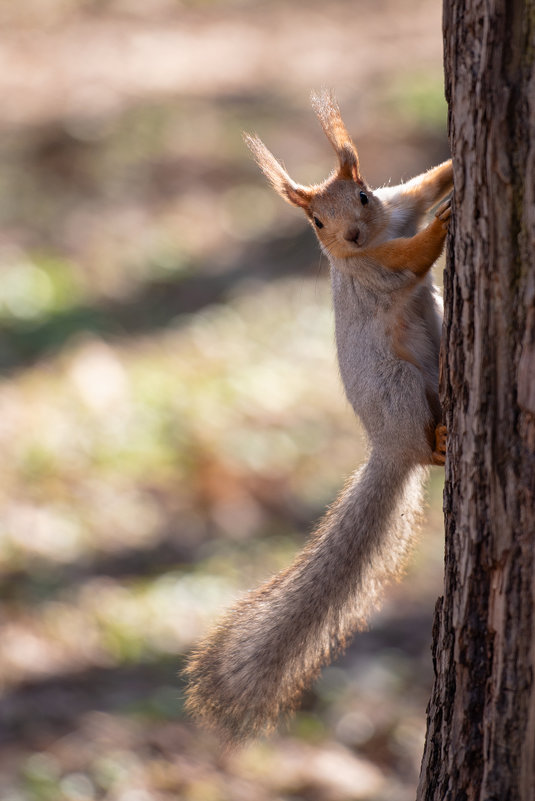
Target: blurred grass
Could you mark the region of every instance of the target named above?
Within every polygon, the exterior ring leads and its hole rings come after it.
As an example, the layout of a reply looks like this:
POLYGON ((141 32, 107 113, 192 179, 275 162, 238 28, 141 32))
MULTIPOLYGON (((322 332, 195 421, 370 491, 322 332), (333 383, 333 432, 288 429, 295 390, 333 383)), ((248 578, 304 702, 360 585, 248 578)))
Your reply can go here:
MULTIPOLYGON (((0 221, 0 448, 0 589, 2 601, 0 656, 0 796, 3 801, 150 801, 162 799, 408 799, 414 794, 430 672, 430 619, 441 576, 441 473, 433 471, 426 533, 411 563, 409 580, 392 588, 381 612, 342 661, 325 671, 286 733, 234 755, 221 756, 215 741, 184 718, 178 669, 195 641, 232 599, 287 563, 365 452, 360 430, 344 399, 337 372, 326 266, 302 217, 271 193, 242 145, 241 131, 258 131, 299 181, 319 180, 332 168, 332 155, 308 109, 308 73, 280 58, 275 84, 244 66, 238 88, 139 89, 107 94, 103 104, 90 65, 110 56, 98 35, 117 29, 119 42, 137 25, 163 44, 171 27, 197 43, 207 30, 215 49, 220 22, 248 24, 255 36, 271 37, 275 19, 283 42, 299 21, 303 35, 322 31, 314 59, 325 68, 324 82, 339 86, 344 111, 371 184, 407 177, 447 156, 439 58, 426 33, 401 68, 389 59, 383 17, 369 6, 359 5, 360 53, 340 49, 349 3, 299 10, 276 3, 70 1, 24 2, 0 7, 7 42, 18 41, 30 65, 51 36, 66 60, 53 65, 54 48, 41 65, 43 103, 39 117, 9 67, 0 82, 8 113, 0 128, 0 221), (70 93, 88 100, 65 110, 60 101, 70 93), (375 42, 383 42, 382 64, 370 64, 375 42), (357 59, 350 83, 339 60, 357 59), (82 56, 73 44, 80 29, 86 33, 82 56)), ((156 85, 170 63, 142 63, 156 85)), ((383 11, 401 26, 406 12, 387 2, 383 11)), ((427 10, 417 6, 424 28, 427 10)))
POLYGON ((385 113, 390 114, 406 126, 411 128, 417 136, 427 131, 432 132, 438 130, 443 126, 447 113, 447 105, 444 97, 443 86, 443 77, 441 72, 431 73, 426 75, 416 74, 409 69, 400 71, 391 81, 383 99, 385 113))

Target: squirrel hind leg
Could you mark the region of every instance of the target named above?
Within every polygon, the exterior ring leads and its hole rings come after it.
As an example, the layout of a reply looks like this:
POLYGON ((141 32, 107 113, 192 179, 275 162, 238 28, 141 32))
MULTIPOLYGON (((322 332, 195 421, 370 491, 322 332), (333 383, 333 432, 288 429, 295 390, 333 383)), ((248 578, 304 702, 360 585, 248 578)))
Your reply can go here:
POLYGON ((440 466, 444 466, 445 464, 447 437, 447 431, 446 426, 441 423, 436 426, 434 434, 434 449, 432 455, 432 464, 440 466))

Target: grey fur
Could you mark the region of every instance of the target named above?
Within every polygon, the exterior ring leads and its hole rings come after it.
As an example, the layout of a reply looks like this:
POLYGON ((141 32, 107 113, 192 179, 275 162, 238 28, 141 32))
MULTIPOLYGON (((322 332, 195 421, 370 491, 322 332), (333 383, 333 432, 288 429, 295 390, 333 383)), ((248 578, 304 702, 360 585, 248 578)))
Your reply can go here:
MULTIPOLYGON (((237 603, 191 657, 186 673, 189 679, 188 708, 219 732, 227 744, 237 743, 274 727, 281 714, 289 713, 323 666, 339 653, 375 606, 384 583, 400 572, 417 527, 423 478, 434 456, 429 434, 441 419, 437 392, 441 309, 428 271, 435 256, 419 270, 383 267, 376 247, 416 235, 427 209, 451 189, 451 169, 445 164, 398 187, 370 190, 360 176, 356 151, 349 178, 347 148, 354 148, 340 119, 338 107, 330 94, 314 100, 324 129, 340 155, 340 173, 317 187, 301 187, 293 182, 259 139, 248 139, 260 165, 277 191, 287 200, 303 208, 312 222, 320 212, 327 230, 315 231, 330 261, 340 371, 348 399, 366 429, 372 450, 367 464, 353 476, 293 564, 237 603), (366 243, 347 243, 348 225, 366 243), (359 199, 363 186, 369 197, 368 217, 359 199)), ((436 239, 437 221, 426 228, 436 239)), ((420 257, 420 245, 414 244, 414 253, 420 257)), ((447 209, 439 219, 447 220, 447 209)))

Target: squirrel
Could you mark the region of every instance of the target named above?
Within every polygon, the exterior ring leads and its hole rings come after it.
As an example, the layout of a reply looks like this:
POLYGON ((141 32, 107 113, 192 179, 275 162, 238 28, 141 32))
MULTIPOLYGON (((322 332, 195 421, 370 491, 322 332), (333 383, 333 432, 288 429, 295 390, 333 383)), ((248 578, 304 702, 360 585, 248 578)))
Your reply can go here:
POLYGON ((371 448, 369 459, 350 479, 294 563, 239 601, 192 654, 185 671, 188 682, 186 707, 204 723, 216 729, 227 745, 235 745, 274 728, 280 717, 294 711, 302 694, 324 666, 341 653, 354 632, 364 626, 384 583, 400 572, 418 525, 422 486, 429 464, 445 464, 446 431, 441 421, 438 381, 442 312, 429 270, 442 251, 451 213, 451 198, 442 203, 431 222, 419 231, 426 213, 454 189, 451 159, 400 185, 371 189, 361 174, 357 150, 349 136, 333 93, 325 91, 311 96, 313 108, 337 156, 338 168, 320 185, 306 186, 295 183, 259 138, 245 134, 245 140, 270 183, 287 202, 304 210, 330 263, 339 367, 347 398, 365 427, 371 448))

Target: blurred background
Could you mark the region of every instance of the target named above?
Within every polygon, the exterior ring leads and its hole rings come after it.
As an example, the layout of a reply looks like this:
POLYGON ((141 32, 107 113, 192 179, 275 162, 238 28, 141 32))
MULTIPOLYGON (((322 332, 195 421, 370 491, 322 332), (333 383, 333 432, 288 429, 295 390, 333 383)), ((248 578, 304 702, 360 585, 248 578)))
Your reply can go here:
POLYGON ((216 740, 185 717, 179 671, 192 644, 232 599, 287 563, 366 452, 362 433, 344 398, 337 372, 327 266, 303 217, 270 190, 242 143, 242 130, 257 131, 298 182, 322 180, 334 165, 333 155, 308 104, 311 88, 334 87, 360 154, 364 174, 372 186, 409 177, 448 157, 442 71, 440 0, 373 0, 294 3, 253 0, 5 0, 0 5, 0 218, 0 588, 0 798, 4 801, 165 801, 269 801, 276 799, 323 801, 413 799, 425 729, 425 710, 432 674, 430 648, 433 607, 442 585, 441 470, 433 468, 426 521, 406 579, 389 590, 383 607, 340 662, 325 670, 288 729, 237 753, 221 754, 216 740))

